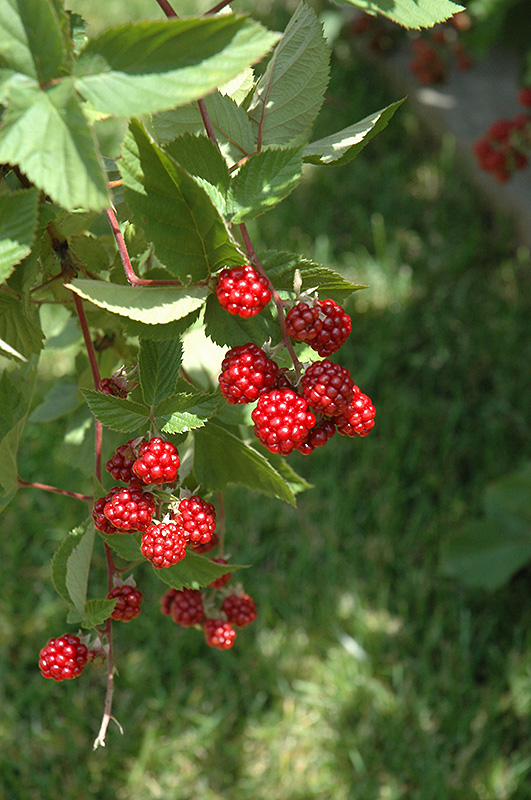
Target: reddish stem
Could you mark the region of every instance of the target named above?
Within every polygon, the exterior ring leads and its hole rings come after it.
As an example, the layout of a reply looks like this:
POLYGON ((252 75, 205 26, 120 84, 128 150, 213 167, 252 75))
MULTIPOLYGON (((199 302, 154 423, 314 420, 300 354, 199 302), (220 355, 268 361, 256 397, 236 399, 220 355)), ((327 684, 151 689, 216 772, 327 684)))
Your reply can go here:
POLYGON ((204 99, 197 100, 201 115, 206 131, 208 135, 211 140, 216 146, 219 149, 218 141, 217 140, 212 122, 208 113, 204 99))
POLYGON ((36 482, 26 481, 17 476, 18 483, 22 486, 34 488, 55 493, 88 502, 92 501, 94 497, 81 494, 82 493, 71 492, 67 490, 60 489, 56 487, 36 482))
POLYGON ((158 4, 164 13, 168 18, 175 18, 178 16, 171 6, 168 0, 157 0, 158 4))
POLYGON ((222 0, 218 4, 206 12, 203 16, 207 16, 215 14, 221 10, 228 5, 229 5, 232 0, 222 0))
MULTIPOLYGON (((114 719, 111 714, 114 689, 114 665, 113 654, 112 631, 112 618, 109 617, 106 623, 105 634, 109 648, 108 657, 107 689, 105 699, 104 712, 98 735, 94 741, 93 750, 97 749, 100 746, 104 747, 106 734, 110 720, 114 719)), ((111 550, 107 544, 104 544, 108 570, 108 593, 113 589, 113 576, 117 571, 113 558, 111 550)), ((123 735, 123 730, 117 721, 115 721, 123 735)))

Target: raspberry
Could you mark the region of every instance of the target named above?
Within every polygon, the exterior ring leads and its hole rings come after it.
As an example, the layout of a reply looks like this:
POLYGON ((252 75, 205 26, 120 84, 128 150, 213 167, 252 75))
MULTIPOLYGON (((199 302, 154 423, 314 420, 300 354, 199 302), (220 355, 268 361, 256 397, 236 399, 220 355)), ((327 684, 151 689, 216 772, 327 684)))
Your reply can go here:
POLYGON ((213 533, 209 542, 203 543, 198 543, 190 542, 190 545, 194 553, 200 554, 204 554, 214 549, 218 544, 218 537, 216 533, 213 533))
POLYGON ((99 499, 94 503, 92 515, 95 527, 102 532, 109 534, 120 533, 120 531, 113 525, 110 522, 104 514, 104 508, 113 498, 116 494, 122 491, 122 487, 114 487, 107 495, 99 499))
POLYGON ((174 621, 181 626, 188 627, 201 623, 204 619, 204 612, 202 596, 200 591, 192 590, 185 588, 181 591, 176 591, 175 596, 171 605, 170 613, 174 621))
POLYGON ((226 622, 220 618, 208 619, 203 624, 207 646, 208 645, 220 650, 231 649, 237 634, 230 622, 226 622))
POLYGON ((531 108, 531 87, 524 87, 519 90, 518 95, 518 101, 523 107, 527 108, 531 108))
POLYGON ((229 405, 255 402, 261 394, 272 389, 277 378, 278 372, 278 365, 266 356, 265 352, 255 344, 250 343, 245 345, 235 347, 226 353, 221 366, 221 373, 218 378, 221 390, 229 405))
POLYGON ((57 681, 72 679, 79 676, 87 663, 88 651, 86 645, 82 644, 78 636, 65 634, 61 637, 49 640, 47 644, 40 652, 39 666, 44 678, 52 678, 57 681))
POLYGON ((145 531, 150 524, 155 510, 154 499, 152 494, 148 492, 143 492, 141 483, 136 479, 131 482, 127 488, 120 489, 104 506, 104 513, 109 522, 121 531, 145 531))
POLYGON ((310 430, 306 439, 298 446, 297 450, 301 453, 305 455, 311 454, 316 447, 324 446, 329 439, 335 434, 336 430, 334 422, 330 419, 325 418, 316 424, 316 426, 310 430))
POLYGON ((132 446, 134 440, 130 440, 126 444, 119 446, 112 457, 106 463, 106 470, 111 474, 114 479, 128 483, 135 477, 132 471, 133 464, 136 459, 136 453, 132 446))
POLYGON ((171 612, 171 608, 176 595, 177 595, 177 590, 171 587, 163 596, 160 601, 161 603, 161 613, 167 616, 169 616, 171 612))
POLYGON ((281 390, 282 389, 287 389, 294 390, 294 386, 290 378, 293 374, 293 372, 285 368, 278 369, 279 370, 277 379, 273 388, 281 390))
POLYGON ((103 378, 100 382, 100 391, 104 394, 121 398, 126 398, 128 394, 128 390, 124 388, 117 384, 113 378, 103 378))
POLYGON ((107 595, 107 599, 111 599, 118 598, 115 607, 111 615, 112 619, 119 621, 127 622, 138 616, 140 612, 140 605, 142 601, 142 593, 138 589, 127 584, 114 587, 107 595))
POLYGON ((214 505, 207 502, 197 495, 193 495, 189 498, 180 500, 178 511, 173 517, 178 529, 184 537, 192 543, 201 544, 205 544, 209 542, 216 526, 215 518, 216 514, 214 505))
POLYGON ((185 557, 186 553, 186 539, 182 533, 174 522, 162 522, 156 525, 150 525, 142 537, 141 549, 142 555, 152 563, 156 569, 165 568, 177 563, 185 557))
POLYGON ((367 435, 374 426, 375 409, 370 398, 359 391, 358 387, 355 387, 356 391, 354 398, 346 410, 334 419, 339 433, 346 436, 353 437, 358 435, 363 437, 367 435))
MULTIPOLYGON (((209 588, 223 588, 230 580, 232 576, 230 572, 227 572, 216 579, 209 584, 208 585, 209 588)), ((224 565, 227 564, 227 560, 217 557, 209 559, 213 562, 224 565)))
POLYGON ((229 622, 239 627, 243 627, 251 623, 255 620, 257 615, 255 603, 249 595, 245 593, 239 596, 237 595, 231 595, 226 598, 222 605, 222 610, 225 614, 229 622))
POLYGON ((309 411, 307 401, 290 389, 274 390, 261 396, 251 416, 254 423, 254 432, 258 439, 272 452, 277 453, 288 454, 305 439, 309 430, 316 424, 315 416, 309 411))
POLYGON ((257 314, 269 303, 271 296, 267 279, 261 275, 250 265, 221 270, 218 277, 218 283, 215 290, 218 300, 222 307, 232 314, 245 318, 250 318, 257 314))
POLYGON ((354 397, 354 384, 347 369, 326 359, 314 363, 307 368, 302 378, 302 386, 303 394, 309 406, 315 411, 329 417, 335 416, 342 413, 354 397))
POLYGON ((350 316, 334 301, 330 299, 323 301, 318 301, 322 323, 321 329, 310 345, 320 356, 325 357, 330 355, 340 349, 347 339, 351 331, 352 326, 350 316))
POLYGON ((322 322, 319 317, 319 307, 300 302, 293 306, 286 316, 286 328, 289 335, 296 341, 309 343, 313 341, 322 329, 322 322))
POLYGON ((175 481, 180 463, 178 452, 171 442, 155 437, 148 442, 144 442, 139 446, 138 459, 134 463, 132 468, 135 475, 147 485, 169 483, 175 481))

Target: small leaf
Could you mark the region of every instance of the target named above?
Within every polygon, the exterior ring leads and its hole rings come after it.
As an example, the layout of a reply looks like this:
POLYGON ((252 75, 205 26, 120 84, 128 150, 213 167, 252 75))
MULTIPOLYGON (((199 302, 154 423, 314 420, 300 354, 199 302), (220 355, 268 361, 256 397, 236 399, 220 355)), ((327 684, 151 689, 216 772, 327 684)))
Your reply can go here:
POLYGON ((429 28, 440 22, 444 21, 458 12, 463 11, 463 7, 447 0, 393 0, 389 3, 389 0, 344 0, 347 2, 358 7, 371 14, 382 14, 394 22, 407 28, 419 29, 423 27, 429 28))
POLYGON ((91 599, 87 601, 85 605, 83 618, 81 622, 82 627, 89 629, 101 626, 111 615, 117 602, 116 598, 110 600, 106 599, 91 599))
POLYGON ((6 280, 13 271, 13 267, 29 254, 34 237, 38 219, 37 210, 39 195, 39 190, 31 189, 13 192, 9 194, 0 196, 0 282, 6 280))
POLYGON ((160 569, 154 568, 154 572, 161 581, 178 590, 184 588, 197 589, 204 587, 227 572, 230 566, 230 572, 247 567, 243 565, 224 565, 217 564, 209 559, 187 550, 185 558, 178 563, 169 567, 160 569))
POLYGON ((182 343, 178 340, 152 341, 148 339, 141 339, 138 365, 139 369, 140 383, 144 401, 149 406, 155 406, 168 397, 172 396, 175 392, 182 359, 182 343))
POLYGON ((83 389, 82 392, 93 415, 106 427, 119 432, 126 433, 137 432, 146 427, 149 420, 149 407, 128 399, 124 399, 108 395, 89 389, 83 389))
POLYGON ((89 524, 70 554, 67 559, 66 568, 66 588, 76 609, 83 613, 86 599, 86 595, 94 540, 94 526, 89 524))
POLYGON ((192 393, 188 394, 179 394, 167 400, 156 408, 156 422, 163 432, 174 434, 183 433, 204 426, 208 420, 214 416, 222 400, 220 394, 209 394, 192 393))
POLYGON ((192 312, 181 319, 164 324, 146 325, 140 322, 126 318, 121 318, 121 324, 123 324, 128 334, 142 338, 148 338, 154 341, 164 341, 170 339, 179 339, 189 327, 197 321, 201 309, 197 309, 192 312))
POLYGON ((222 346, 230 345, 232 347, 241 345, 251 342, 261 347, 272 335, 273 325, 271 318, 262 313, 250 319, 245 319, 228 313, 219 303, 216 296, 212 294, 208 299, 205 308, 205 333, 216 344, 222 346))
POLYGON ((231 194, 232 222, 238 224, 251 220, 273 207, 290 194, 297 185, 302 175, 302 148, 266 149, 252 156, 241 168, 231 184, 231 194))
POLYGON ((127 561, 133 562, 139 560, 142 556, 140 548, 141 534, 130 533, 124 534, 114 534, 110 535, 104 534, 100 534, 103 540, 117 555, 127 561))
POLYGON ((321 299, 333 299, 340 303, 353 292, 367 287, 354 284, 344 278, 336 272, 309 260, 298 254, 287 252, 268 251, 259 254, 260 260, 273 284, 277 289, 293 291, 293 281, 296 268, 301 272, 302 280, 302 289, 307 291, 313 288, 318 288, 321 299))
POLYGON ((67 586, 67 568, 68 560, 71 555, 80 542, 86 531, 88 523, 84 525, 74 528, 61 543, 56 551, 52 560, 51 569, 51 576, 54 587, 58 593, 68 603, 73 602, 67 586))
POLYGON ((24 300, 20 301, 12 295, 2 292, 0 296, 0 338, 26 360, 33 354, 39 353, 43 346, 44 335, 39 323, 39 317, 37 309, 24 300))
POLYGON ((10 67, 14 70, 34 78, 38 78, 42 84, 59 75, 66 53, 63 39, 54 10, 47 0, 11 0, 0 4, 0 65, 10 67))

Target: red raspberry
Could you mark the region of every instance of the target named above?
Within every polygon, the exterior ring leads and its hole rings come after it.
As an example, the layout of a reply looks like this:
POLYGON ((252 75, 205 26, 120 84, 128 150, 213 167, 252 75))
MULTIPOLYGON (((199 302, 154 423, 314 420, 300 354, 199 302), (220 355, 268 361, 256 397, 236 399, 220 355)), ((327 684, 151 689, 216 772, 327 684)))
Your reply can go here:
POLYGON ((200 554, 204 554, 209 552, 215 548, 218 544, 218 537, 216 533, 213 533, 211 538, 209 542, 203 543, 198 543, 190 542, 190 546, 194 553, 200 554))
POLYGON ((359 435, 363 437, 367 435, 374 426, 375 409, 370 398, 359 391, 358 387, 356 387, 356 393, 354 398, 343 414, 336 417, 334 421, 340 434, 352 437, 359 435))
POLYGON ((227 617, 228 621, 239 627, 243 627, 251 623, 255 620, 257 615, 255 603, 249 595, 245 593, 239 596, 237 595, 231 595, 226 598, 222 605, 222 610, 227 617))
POLYGON ((220 618, 208 619, 203 624, 207 646, 208 645, 220 650, 231 649, 237 634, 230 622, 226 622, 220 618))
POLYGON ((298 446, 297 450, 301 453, 305 455, 311 454, 316 447, 324 446, 327 442, 336 432, 334 421, 325 418, 316 424, 316 426, 310 430, 306 439, 298 446))
POLYGON ((182 626, 187 627, 193 626, 201 623, 204 619, 204 612, 202 596, 200 591, 185 588, 181 591, 176 591, 175 596, 171 605, 170 613, 174 622, 182 626))
POLYGON ((189 498, 184 498, 180 501, 177 513, 173 517, 178 529, 184 537, 192 543, 205 544, 209 542, 216 526, 215 518, 216 514, 214 505, 207 502, 197 495, 193 495, 189 498))
POLYGON ((127 622, 138 616, 140 612, 140 607, 142 600, 142 593, 137 588, 127 584, 114 587, 107 595, 107 599, 111 599, 118 598, 115 607, 111 615, 112 619, 119 621, 127 622))
POLYGON ((294 385, 290 379, 290 376, 293 375, 292 371, 285 368, 278 369, 279 370, 277 379, 273 388, 281 390, 282 389, 289 389, 294 391, 294 385))
POLYGON ((132 446, 134 440, 130 440, 125 444, 118 447, 112 457, 106 463, 106 470, 111 474, 114 479, 128 483, 135 477, 132 471, 133 464, 137 457, 135 451, 132 446))
POLYGON ((518 101, 523 107, 527 108, 531 108, 531 87, 524 87, 519 90, 518 95, 518 101))
MULTIPOLYGON (((226 572, 228 573, 223 574, 218 578, 211 582, 208 586, 210 588, 223 588, 230 580, 232 576, 230 572, 226 572)), ((227 560, 217 557, 209 559, 213 562, 224 565, 227 564, 227 560)))
POLYGON ((322 329, 322 322, 319 316, 319 310, 318 306, 313 306, 303 302, 300 302, 293 306, 286 316, 286 328, 289 335, 296 341, 309 343, 313 341, 322 329))
POLYGON ((511 134, 513 126, 511 120, 499 119, 492 123, 488 129, 487 133, 490 138, 500 142, 506 142, 511 134))
POLYGON ((104 514, 104 509, 107 503, 111 501, 115 495, 122 491, 122 487, 114 487, 107 495, 99 499, 94 503, 92 515, 95 527, 102 532, 109 534, 120 533, 120 531, 113 525, 110 522, 104 514))
POLYGON ((165 568, 177 563, 185 557, 186 553, 186 539, 182 533, 174 522, 162 522, 156 525, 150 525, 142 537, 141 549, 142 555, 152 563, 156 569, 165 568))
POLYGON ((44 678, 52 678, 57 681, 72 679, 79 676, 87 663, 88 651, 86 645, 82 644, 78 636, 65 634, 61 637, 49 640, 47 644, 40 652, 39 666, 44 678))
POLYGON ((221 373, 218 378, 221 390, 229 405, 255 402, 261 394, 272 389, 275 383, 278 373, 278 365, 266 356, 265 352, 255 344, 250 343, 245 345, 235 347, 226 353, 221 366, 221 373))
POLYGON ((316 424, 315 416, 309 411, 307 401, 290 389, 274 390, 261 396, 251 416, 254 423, 254 432, 258 439, 272 452, 277 453, 288 454, 305 439, 309 430, 316 424))
POLYGON ((171 483, 176 480, 177 474, 180 464, 178 452, 173 444, 156 437, 140 445, 138 453, 138 459, 134 463, 132 468, 135 475, 147 485, 156 484, 171 483))
POLYGON ((302 386, 303 394, 309 406, 315 411, 329 417, 335 416, 342 413, 354 397, 354 384, 347 369, 326 359, 314 363, 307 368, 302 378, 302 386))
POLYGON ((104 507, 104 514, 114 527, 119 529, 119 532, 128 531, 145 531, 150 524, 155 510, 154 498, 150 492, 143 492, 141 483, 136 480, 132 480, 128 487, 119 490, 104 507))
POLYGON ((352 326, 350 316, 334 301, 330 299, 323 301, 318 301, 322 326, 316 337, 309 345, 321 356, 325 357, 330 355, 340 349, 347 339, 351 331, 352 326))
POLYGON ((177 595, 177 590, 171 587, 163 596, 160 601, 161 603, 161 613, 167 616, 171 615, 171 608, 176 595, 177 595))
POLYGON ((218 282, 215 291, 219 302, 229 313, 245 318, 253 317, 261 311, 271 299, 271 295, 268 285, 268 280, 257 272, 250 264, 244 266, 223 270, 219 273, 218 282))

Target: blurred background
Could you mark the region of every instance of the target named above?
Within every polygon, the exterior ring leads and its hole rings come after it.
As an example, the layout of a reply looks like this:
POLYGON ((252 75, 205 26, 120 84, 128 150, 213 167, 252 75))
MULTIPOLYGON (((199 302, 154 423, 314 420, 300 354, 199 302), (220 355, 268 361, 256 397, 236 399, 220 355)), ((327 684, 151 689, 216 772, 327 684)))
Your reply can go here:
MULTIPOLYGON (((117 673, 113 712, 124 729, 123 737, 111 722, 106 749, 91 752, 103 709, 105 671, 90 670, 72 684, 43 681, 37 667, 38 652, 49 637, 63 633, 65 606, 50 584, 50 559, 66 532, 80 521, 77 501, 30 490, 22 491, 4 513, 0 603, 1 671, 0 796, 11 799, 222 800, 528 800, 531 793, 531 624, 529 542, 509 511, 485 506, 485 492, 525 470, 531 428, 531 258, 512 217, 497 210, 471 180, 475 156, 463 153, 451 132, 434 137, 408 101, 355 161, 339 169, 307 168, 301 185, 285 202, 249 227, 255 247, 299 251, 369 287, 350 298, 353 332, 338 356, 377 408, 376 427, 367 439, 336 438, 308 458, 296 454, 289 461, 315 488, 299 496, 298 510, 236 488, 227 495, 228 549, 238 562, 255 565, 245 573, 245 588, 258 601, 258 622, 241 632, 231 652, 207 649, 200 633, 181 629, 160 614, 161 582, 142 572, 143 611, 130 626, 115 625, 117 673), (481 552, 483 524, 489 512, 492 519, 483 540, 514 533, 506 547, 481 552), (496 571, 512 546, 510 567, 496 571)), ((352 9, 311 4, 324 20, 333 54, 330 90, 313 138, 346 126, 402 97, 352 29, 352 9)), ((21 447, 22 477, 76 489, 85 485, 68 448, 50 452, 50 441, 69 424, 61 419, 28 426, 21 447)), ((77 0, 69 5, 88 19, 92 31, 128 20, 162 17, 154 0, 77 0)), ((296 5, 291 3, 240 4, 272 29, 283 29, 296 5)), ((523 493, 508 492, 529 530, 531 515, 523 493)), ((55 350, 43 364, 52 382, 61 351, 55 350)), ((477 70, 503 25, 475 58, 477 70)), ((507 18, 519 13, 518 3, 503 3, 507 18)), ((520 57, 520 48, 507 36, 502 43, 520 57)))

